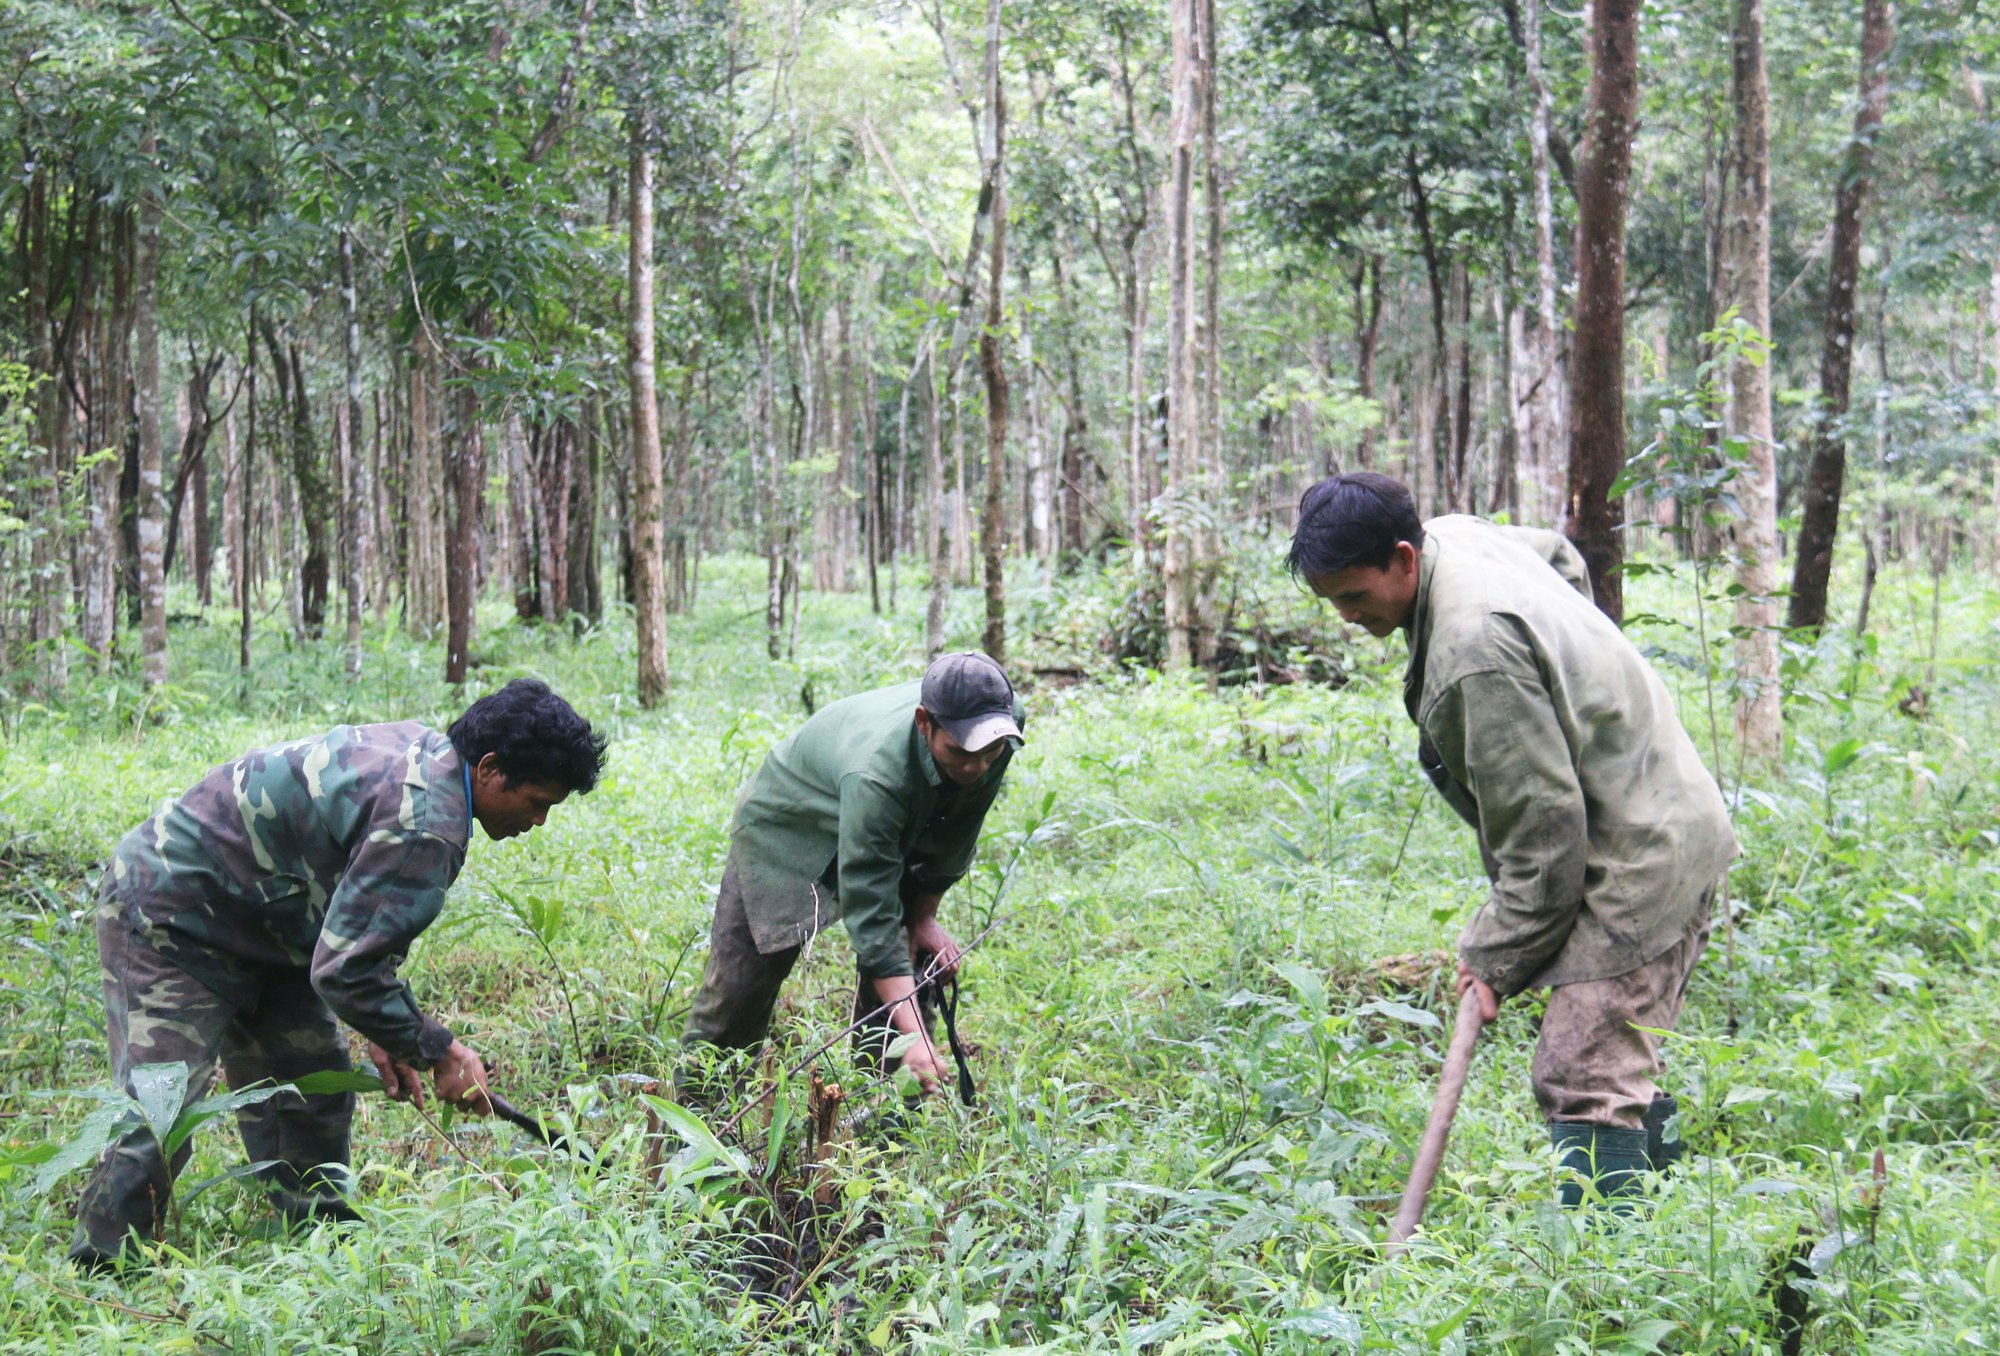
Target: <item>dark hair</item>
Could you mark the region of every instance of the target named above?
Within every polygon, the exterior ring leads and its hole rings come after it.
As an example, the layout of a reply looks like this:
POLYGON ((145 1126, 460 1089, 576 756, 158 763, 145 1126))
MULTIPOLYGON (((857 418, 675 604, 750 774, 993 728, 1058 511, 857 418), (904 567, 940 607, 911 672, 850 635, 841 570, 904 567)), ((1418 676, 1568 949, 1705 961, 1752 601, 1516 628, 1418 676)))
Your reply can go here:
POLYGON ((605 762, 606 736, 592 732, 591 726, 564 700, 538 679, 520 678, 473 703, 447 730, 451 743, 468 765, 475 765, 488 753, 494 754, 511 787, 523 780, 561 784, 576 793, 587 793, 595 787, 605 762))
POLYGON ((1401 482, 1377 472, 1359 472, 1333 476, 1310 487, 1301 498, 1295 529, 1286 564, 1294 578, 1305 581, 1326 577, 1356 566, 1387 567, 1399 542, 1407 542, 1421 551, 1425 536, 1412 496, 1401 482))

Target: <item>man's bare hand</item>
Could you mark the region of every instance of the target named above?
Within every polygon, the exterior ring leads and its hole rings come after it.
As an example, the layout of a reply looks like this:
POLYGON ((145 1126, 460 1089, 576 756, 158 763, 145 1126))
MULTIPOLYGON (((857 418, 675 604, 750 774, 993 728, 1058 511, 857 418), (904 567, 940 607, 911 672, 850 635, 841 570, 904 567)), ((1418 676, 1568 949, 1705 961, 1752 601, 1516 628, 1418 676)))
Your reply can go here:
POLYGON ((493 1113, 486 1095, 487 1072, 481 1057, 461 1042, 454 1040, 446 1055, 433 1068, 435 1090, 441 1102, 465 1110, 484 1115, 493 1113))
POLYGON ((946 1073, 938 1050, 928 1039, 921 1037, 901 1057, 901 1067, 911 1073, 917 1080, 924 1094, 936 1095, 942 1086, 946 1073))
POLYGON ((368 1056, 376 1069, 390 1098, 396 1101, 410 1101, 421 1110, 425 1105, 425 1097, 418 1069, 412 1064, 397 1060, 377 1044, 370 1042, 366 1047, 368 1056))
POLYGON ((1496 1020, 1500 1000, 1494 989, 1471 972, 1461 960, 1458 966, 1456 991, 1461 1000, 1469 990, 1476 991, 1479 996, 1481 1017, 1486 1023, 1496 1020))
MULTIPOLYGON (((911 928, 909 935, 912 959, 927 951, 937 956, 936 978, 950 978, 956 975, 963 951, 956 939, 933 918, 917 920, 911 928)), ((918 979, 925 978, 920 972, 918 979)))

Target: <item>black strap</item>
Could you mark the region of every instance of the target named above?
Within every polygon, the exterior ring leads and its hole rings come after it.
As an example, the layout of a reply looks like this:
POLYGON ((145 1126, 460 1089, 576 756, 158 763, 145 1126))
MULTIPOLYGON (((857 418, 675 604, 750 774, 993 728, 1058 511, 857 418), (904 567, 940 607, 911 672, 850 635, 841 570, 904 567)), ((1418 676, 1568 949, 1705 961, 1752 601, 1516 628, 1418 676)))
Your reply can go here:
POLYGON ((964 1105, 971 1107, 977 1104, 977 1090, 965 1046, 958 1032, 956 1019, 959 997, 959 986, 956 974, 946 975, 937 973, 938 959, 933 953, 924 952, 916 958, 919 969, 926 975, 923 984, 933 988, 935 1001, 944 1021, 947 1038, 957 1069, 958 1094, 964 1105))

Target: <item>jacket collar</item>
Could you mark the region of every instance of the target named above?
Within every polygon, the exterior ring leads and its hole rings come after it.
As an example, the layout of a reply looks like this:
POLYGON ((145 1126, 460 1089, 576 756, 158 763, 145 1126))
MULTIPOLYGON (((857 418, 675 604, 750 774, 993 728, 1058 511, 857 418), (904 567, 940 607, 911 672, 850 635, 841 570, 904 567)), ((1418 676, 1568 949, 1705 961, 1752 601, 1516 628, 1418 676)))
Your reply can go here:
POLYGON ((1439 534, 1427 530, 1420 558, 1418 586, 1407 629, 1410 656, 1404 680, 1405 705, 1414 713, 1421 695, 1428 644, 1431 617, 1432 589, 1438 563, 1445 548, 1439 534))

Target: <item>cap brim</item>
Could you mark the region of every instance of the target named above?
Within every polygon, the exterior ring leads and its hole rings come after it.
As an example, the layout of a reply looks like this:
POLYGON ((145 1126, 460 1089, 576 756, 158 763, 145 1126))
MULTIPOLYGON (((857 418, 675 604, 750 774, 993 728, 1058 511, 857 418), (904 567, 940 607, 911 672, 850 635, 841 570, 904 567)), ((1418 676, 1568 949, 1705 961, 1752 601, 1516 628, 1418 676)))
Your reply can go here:
POLYGON ((959 721, 943 721, 939 722, 957 743, 968 752, 979 753, 1001 739, 1012 739, 1018 744, 1025 742, 1019 727, 1010 714, 995 713, 973 717, 959 721))

